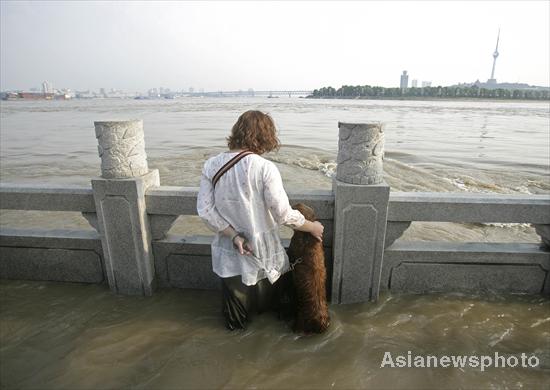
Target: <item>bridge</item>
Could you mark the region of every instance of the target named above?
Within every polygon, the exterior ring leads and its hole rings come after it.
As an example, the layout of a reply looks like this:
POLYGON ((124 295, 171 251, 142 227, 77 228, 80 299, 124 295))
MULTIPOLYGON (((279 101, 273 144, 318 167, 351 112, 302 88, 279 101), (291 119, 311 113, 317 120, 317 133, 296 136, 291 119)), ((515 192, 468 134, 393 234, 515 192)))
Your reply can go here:
POLYGON ((270 97, 289 96, 287 97, 296 96, 306 96, 312 94, 313 90, 262 90, 258 91, 249 89, 250 90, 226 91, 204 92, 196 92, 189 94, 192 96, 226 96, 230 97, 239 96, 265 96, 270 97))

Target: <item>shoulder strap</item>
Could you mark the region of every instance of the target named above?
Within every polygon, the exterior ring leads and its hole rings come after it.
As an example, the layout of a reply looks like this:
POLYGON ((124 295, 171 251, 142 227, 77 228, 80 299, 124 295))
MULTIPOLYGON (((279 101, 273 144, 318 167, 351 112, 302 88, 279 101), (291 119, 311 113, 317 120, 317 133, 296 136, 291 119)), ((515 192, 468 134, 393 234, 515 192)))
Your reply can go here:
POLYGON ((212 184, 214 188, 221 177, 228 171, 243 158, 251 154, 255 154, 253 152, 246 150, 239 153, 230 160, 219 169, 217 173, 213 176, 212 180, 212 184))

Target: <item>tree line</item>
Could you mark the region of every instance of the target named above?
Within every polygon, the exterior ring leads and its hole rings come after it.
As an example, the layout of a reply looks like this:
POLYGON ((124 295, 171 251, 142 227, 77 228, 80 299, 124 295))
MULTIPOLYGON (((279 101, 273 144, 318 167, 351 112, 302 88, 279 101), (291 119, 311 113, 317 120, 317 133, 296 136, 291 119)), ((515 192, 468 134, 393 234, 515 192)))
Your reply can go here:
POLYGON ((382 98, 386 97, 390 98, 409 97, 414 98, 419 97, 442 98, 479 98, 502 99, 550 100, 550 89, 509 89, 497 88, 493 89, 483 88, 474 85, 465 87, 459 86, 444 87, 440 86, 434 87, 413 87, 404 89, 398 88, 388 88, 368 85, 362 86, 353 86, 345 85, 337 89, 329 86, 314 90, 307 98, 382 98))

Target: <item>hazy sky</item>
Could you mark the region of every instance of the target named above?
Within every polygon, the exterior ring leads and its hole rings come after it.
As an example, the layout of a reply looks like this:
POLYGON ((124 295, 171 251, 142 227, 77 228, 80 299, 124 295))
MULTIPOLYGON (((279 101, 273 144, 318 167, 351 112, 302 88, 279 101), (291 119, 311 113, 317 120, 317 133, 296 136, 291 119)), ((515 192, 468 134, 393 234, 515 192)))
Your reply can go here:
POLYGON ((520 82, 548 86, 550 82, 550 12, 549 1, 527 1, 453 2, 449 1, 281 2, 61 2, 43 1, 29 2, 1 0, 1 89, 29 89, 48 79, 57 88, 87 89, 118 88, 134 91, 163 86, 178 89, 231 90, 253 88, 257 90, 310 89, 331 85, 337 87, 343 84, 398 86, 401 72, 408 69, 410 79, 429 80, 435 85, 448 85, 460 82, 485 81, 490 75, 497 31, 502 28, 495 76, 499 82, 520 82))

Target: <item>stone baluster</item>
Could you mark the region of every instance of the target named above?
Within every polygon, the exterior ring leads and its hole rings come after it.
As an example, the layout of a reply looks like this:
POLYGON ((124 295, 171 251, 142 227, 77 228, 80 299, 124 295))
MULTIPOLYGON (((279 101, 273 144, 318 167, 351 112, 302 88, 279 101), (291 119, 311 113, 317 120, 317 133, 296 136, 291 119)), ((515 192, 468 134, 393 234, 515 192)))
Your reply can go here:
POLYGON ((334 231, 334 260, 332 284, 332 303, 350 303, 378 300, 386 227, 386 222, 390 188, 383 180, 384 135, 382 124, 378 123, 361 124, 339 123, 339 139, 336 177, 333 184, 335 196, 334 231))
POLYGON ((95 122, 95 130, 101 162, 101 178, 91 179, 97 215, 97 227, 100 234, 104 255, 106 272, 109 285, 113 292, 124 294, 151 295, 154 289, 154 262, 151 242, 152 238, 148 216, 146 212, 145 193, 151 186, 159 186, 160 182, 158 170, 149 170, 144 145, 143 122, 139 120, 123 121, 95 122))

